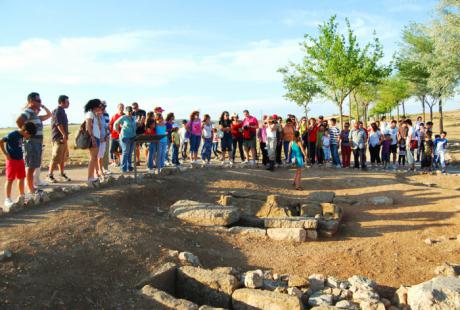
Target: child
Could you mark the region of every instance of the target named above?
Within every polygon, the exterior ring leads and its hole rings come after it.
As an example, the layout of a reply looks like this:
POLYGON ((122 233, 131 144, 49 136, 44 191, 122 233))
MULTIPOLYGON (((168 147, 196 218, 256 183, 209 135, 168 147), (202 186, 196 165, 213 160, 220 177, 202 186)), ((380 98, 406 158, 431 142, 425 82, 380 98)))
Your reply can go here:
POLYGON ((206 114, 205 113, 202 125, 202 137, 204 141, 204 142, 201 154, 202 158, 203 164, 209 164, 211 159, 211 154, 213 135, 213 124, 212 126, 210 115, 206 114))
POLYGON ((295 173, 293 185, 295 186, 296 190, 302 190, 301 185, 301 178, 302 170, 304 166, 304 160, 302 159, 306 158, 306 154, 302 146, 302 141, 300 135, 300 134, 297 130, 294 135, 294 140, 290 142, 289 153, 291 154, 291 158, 295 158, 296 164, 296 173, 295 173))
POLYGON ((435 158, 436 166, 439 162, 441 165, 443 175, 444 174, 446 173, 446 162, 445 157, 446 153, 446 149, 448 141, 446 138, 447 132, 443 131, 440 136, 436 138, 434 142, 435 158))
POLYGON ((382 154, 382 160, 384 168, 386 170, 390 161, 390 151, 391 141, 392 139, 390 134, 388 132, 386 135, 385 133, 384 139, 382 143, 382 151, 381 156, 382 154))
POLYGON ((326 163, 330 161, 331 157, 330 144, 329 132, 326 130, 325 130, 322 137, 322 147, 324 155, 324 159, 326 162, 326 163))
POLYGON ((24 158, 23 157, 23 151, 22 147, 23 139, 27 139, 36 134, 37 129, 34 123, 30 122, 26 122, 20 130, 16 130, 11 132, 0 141, 0 148, 6 158, 6 177, 7 181, 5 183, 5 198, 4 205, 8 210, 13 204, 11 197, 12 186, 15 179, 18 180, 19 195, 18 201, 24 201, 24 180, 26 175, 24 158))
POLYGON ((183 160, 185 161, 187 158, 187 150, 189 142, 190 135, 188 131, 187 130, 187 120, 183 120, 182 123, 182 127, 180 128, 178 132, 180 136, 180 140, 181 144, 180 147, 182 159, 183 160))
POLYGON ((172 127, 172 131, 171 135, 173 151, 172 154, 172 163, 177 166, 181 165, 180 164, 179 159, 180 139, 179 128, 177 124, 173 124, 172 127))
POLYGON ((212 151, 214 154, 215 158, 218 158, 219 156, 218 146, 219 142, 219 137, 218 130, 217 128, 213 128, 213 134, 212 147, 212 151))
POLYGON ((433 160, 434 143, 433 142, 431 138, 431 133, 426 133, 424 137, 424 141, 423 146, 424 148, 422 152, 422 157, 421 166, 424 172, 428 172, 431 171, 433 160))
POLYGON ((399 151, 398 164, 401 168, 401 162, 403 167, 404 166, 405 166, 406 148, 406 143, 404 138, 401 138, 399 141, 399 151))

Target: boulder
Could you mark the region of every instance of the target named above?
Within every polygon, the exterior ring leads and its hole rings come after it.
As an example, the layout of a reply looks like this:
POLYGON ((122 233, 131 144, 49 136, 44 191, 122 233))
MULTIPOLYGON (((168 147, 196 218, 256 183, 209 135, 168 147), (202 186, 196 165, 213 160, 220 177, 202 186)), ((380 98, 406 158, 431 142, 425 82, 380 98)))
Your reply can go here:
POLYGON ((261 270, 256 270, 254 271, 250 271, 246 272, 243 276, 244 282, 244 286, 248 288, 259 288, 263 287, 264 283, 264 278, 263 271, 261 270))
POLYGON ((338 231, 339 227, 339 221, 337 220, 330 220, 320 219, 318 222, 318 229, 321 235, 328 237, 331 237, 338 231))
POLYGON ((372 205, 376 206, 383 205, 393 205, 394 203, 394 202, 393 198, 386 196, 375 196, 370 198, 369 197, 369 201, 372 205))
POLYGON ((232 296, 232 304, 234 310, 251 310, 255 309, 266 310, 300 310, 304 309, 302 302, 298 297, 281 293, 269 291, 244 288, 235 291, 232 296))
POLYGON ((334 204, 343 205, 353 205, 357 203, 358 201, 358 200, 352 197, 348 196, 336 196, 335 198, 334 196, 333 202, 334 204))
POLYGON ((377 284, 372 280, 366 277, 357 275, 351 276, 348 280, 350 287, 362 288, 363 287, 369 287, 375 289, 377 286, 377 284))
POLYGON ((326 277, 322 274, 312 274, 314 275, 310 275, 309 278, 308 278, 311 291, 315 292, 318 291, 323 290, 325 286, 326 277))
POLYGON ((294 296, 298 296, 296 297, 301 298, 303 294, 301 290, 296 287, 289 287, 287 290, 287 294, 294 296))
POLYGON ((324 217, 328 217, 333 219, 340 220, 342 217, 342 209, 338 206, 334 204, 330 203, 321 203, 322 213, 324 217))
POLYGON ((225 206, 232 206, 236 207, 240 210, 242 214, 251 215, 253 216, 257 214, 265 202, 265 199, 261 200, 250 198, 237 198, 231 195, 222 195, 218 203, 219 204, 225 206))
POLYGON ((342 301, 338 301, 335 305, 336 308, 343 309, 353 309, 353 303, 347 300, 340 300, 342 301))
POLYGON ((204 269, 197 267, 185 266, 177 269, 176 284, 176 296, 189 300, 201 305, 207 305, 217 307, 230 308, 231 304, 231 298, 232 294, 239 286, 239 282, 237 278, 232 275, 214 272, 211 270, 204 269))
POLYGON ((268 237, 274 240, 282 241, 286 241, 303 242, 306 240, 306 233, 305 229, 301 228, 269 228, 268 230, 267 228, 267 233, 268 237))
POLYGON ((165 292, 157 289, 149 285, 145 285, 142 289, 140 293, 143 297, 154 302, 155 304, 160 305, 164 307, 169 309, 186 310, 198 310, 200 306, 190 301, 176 298, 165 292))
POLYGON ((300 206, 300 215, 303 216, 309 217, 313 217, 319 214, 320 215, 322 215, 322 208, 319 202, 309 202, 308 203, 302 204, 300 206))
POLYGON ((335 194, 334 192, 324 191, 320 191, 316 192, 313 192, 309 194, 308 199, 310 201, 314 201, 322 203, 332 203, 335 196, 335 194))
POLYGON ((460 278, 451 276, 439 276, 423 283, 413 286, 408 289, 408 304, 412 310, 439 309, 460 309, 460 278))
POLYGON ((178 256, 179 260, 184 264, 194 266, 196 267, 201 265, 198 257, 193 254, 194 253, 186 252, 180 252, 178 256))
POLYGON ((326 281, 326 285, 329 287, 334 288, 339 288, 340 286, 341 281, 338 279, 334 277, 330 276, 328 276, 326 281))
POLYGON ((240 226, 247 227, 264 228, 264 220, 265 219, 250 215, 249 215, 242 213, 238 222, 235 223, 235 225, 240 226))
POLYGON ((155 288, 166 292, 173 295, 175 294, 175 286, 176 272, 177 266, 173 263, 167 263, 155 269, 150 272, 150 274, 137 283, 135 287, 139 289, 147 285, 150 285, 155 288))
POLYGON ((8 249, 0 251, 0 262, 10 259, 13 255, 13 253, 9 250, 8 249))
POLYGON ((240 212, 236 207, 216 205, 205 203, 188 200, 179 200, 170 207, 170 214, 180 220, 201 226, 227 226, 238 221, 240 217, 240 212))
POLYGON ((266 230, 264 229, 252 227, 235 226, 228 229, 229 233, 247 236, 254 237, 266 237, 266 230))
POLYGON ((257 213, 256 216, 261 217, 288 217, 290 216, 289 207, 288 208, 289 203, 284 199, 281 197, 277 195, 268 195, 265 202, 257 213))
POLYGON ((408 297, 407 295, 408 293, 408 288, 404 286, 400 286, 400 288, 396 290, 396 291, 392 300, 395 305, 400 306, 407 306, 408 300, 407 301, 408 297))
POLYGON ((265 228, 296 228, 315 229, 317 228, 318 222, 316 219, 312 218, 307 219, 303 217, 285 217, 283 218, 268 218, 264 219, 264 224, 265 228))
POLYGON ((239 273, 235 268, 231 267, 217 267, 213 269, 213 272, 221 273, 226 274, 232 275, 238 278, 239 277, 239 273))
POLYGON ((460 274, 460 265, 448 263, 449 262, 445 262, 443 265, 436 267, 434 272, 435 272, 436 275, 451 276, 459 276, 460 274))
POLYGON ((305 277, 297 275, 290 275, 288 283, 289 288, 290 287, 305 287, 309 286, 309 281, 307 277, 305 277))
POLYGON ((309 297, 308 301, 308 305, 313 307, 316 306, 332 306, 333 304, 333 299, 332 295, 324 294, 323 292, 319 291, 314 293, 309 297))
POLYGON ((318 234, 317 230, 307 229, 306 231, 307 235, 307 239, 316 240, 318 239, 318 234))

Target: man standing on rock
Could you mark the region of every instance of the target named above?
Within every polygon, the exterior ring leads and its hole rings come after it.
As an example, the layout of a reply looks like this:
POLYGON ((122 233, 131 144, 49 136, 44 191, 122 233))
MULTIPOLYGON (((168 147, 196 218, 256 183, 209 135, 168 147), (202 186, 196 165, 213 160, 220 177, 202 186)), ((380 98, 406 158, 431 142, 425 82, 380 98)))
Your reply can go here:
POLYGON ((68 128, 68 119, 65 111, 69 106, 69 97, 65 95, 61 95, 58 99, 58 106, 52 113, 51 127, 52 135, 52 155, 49 167, 49 171, 47 181, 51 183, 56 183, 57 181, 54 177, 53 171, 58 167, 61 176, 66 182, 71 180, 67 177, 64 171, 65 162, 69 156, 68 143, 68 137, 69 133, 68 128))
POLYGON ((252 165, 255 165, 256 151, 256 135, 258 127, 258 120, 254 117, 250 115, 248 110, 243 110, 243 114, 245 117, 242 124, 243 126, 243 140, 244 138, 243 144, 246 155, 247 162, 252 165), (250 160, 249 153, 251 153, 251 158, 250 160))
POLYGON ((26 172, 26 179, 27 187, 29 191, 29 195, 33 195, 38 192, 34 184, 34 173, 36 169, 40 169, 42 159, 43 137, 43 122, 53 116, 49 109, 42 104, 40 96, 37 92, 33 92, 28 95, 27 100, 28 102, 26 107, 22 114, 17 118, 16 123, 18 128, 22 128, 26 122, 31 122, 35 124, 36 128, 36 134, 31 138, 25 141, 24 144, 26 172), (42 108, 46 111, 46 115, 38 116, 41 108, 42 108))

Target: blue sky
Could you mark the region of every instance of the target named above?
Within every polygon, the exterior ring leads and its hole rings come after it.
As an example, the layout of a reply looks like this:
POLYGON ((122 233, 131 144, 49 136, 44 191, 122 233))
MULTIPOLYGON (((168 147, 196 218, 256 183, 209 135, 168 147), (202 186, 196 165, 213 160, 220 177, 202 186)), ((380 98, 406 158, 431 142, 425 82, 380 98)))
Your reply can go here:
MULTIPOLYGON (((216 1, 31 1, 0 1, 0 81, 3 107, 8 109, 0 115, 0 127, 12 126, 30 91, 38 91, 47 107, 54 107, 60 94, 68 95, 72 103, 68 112, 72 122, 82 121, 84 103, 93 98, 105 99, 109 105, 109 111, 113 111, 117 103, 139 102, 141 107, 149 110, 158 105, 169 111, 174 111, 177 117, 185 117, 195 108, 216 118, 221 111, 240 112, 247 107, 256 116, 275 112, 282 115, 302 112, 293 103, 284 101, 281 77, 275 70, 289 61, 299 61, 302 55, 298 45, 305 33, 315 35, 318 24, 336 13, 342 26, 347 16, 363 45, 370 40, 374 29, 384 45, 385 60, 389 60, 397 47, 402 27, 411 21, 424 22, 431 18, 436 2, 427 0, 323 1, 216 1)), ((332 114, 337 110, 328 100, 318 100, 310 107, 313 114, 332 114)), ((419 103, 408 103, 408 111, 419 111, 419 103)), ((455 107, 452 100, 446 107, 455 107)))

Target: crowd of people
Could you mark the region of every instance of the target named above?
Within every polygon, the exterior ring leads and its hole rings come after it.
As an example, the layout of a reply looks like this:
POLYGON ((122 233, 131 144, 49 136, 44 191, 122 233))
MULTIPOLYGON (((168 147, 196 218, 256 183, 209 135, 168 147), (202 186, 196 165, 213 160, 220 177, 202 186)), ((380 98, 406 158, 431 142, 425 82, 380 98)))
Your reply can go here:
MULTIPOLYGON (((85 119, 79 131, 89 137, 87 147, 89 155, 87 182, 91 184, 105 178, 110 172, 110 167, 119 167, 121 173, 126 173, 141 165, 142 152, 145 157, 146 167, 152 173, 170 165, 178 166, 189 160, 193 164, 209 165, 213 156, 223 164, 234 165, 237 154, 242 163, 253 166, 259 161, 270 171, 282 165, 294 165, 296 169, 293 185, 301 191, 301 173, 305 165, 331 166, 337 168, 353 168, 368 169, 367 149, 370 155, 370 164, 372 168, 391 169, 402 167, 414 172, 416 162, 421 162, 421 169, 427 172, 439 167, 446 173, 447 150, 447 133, 434 134, 432 122, 423 122, 419 116, 415 123, 405 117, 387 122, 385 117, 371 123, 367 129, 362 121, 345 122, 341 131, 334 117, 326 120, 323 116, 297 119, 294 115, 289 115, 284 119, 278 115, 264 116, 259 120, 246 109, 241 120, 237 113, 222 112, 218 120, 213 121, 208 113, 200 117, 200 111, 193 111, 189 118, 177 123, 174 113, 162 114, 166 111, 159 106, 147 112, 135 102, 130 105, 118 104, 115 114, 110 117, 105 101, 92 98, 84 107, 85 119), (141 136, 151 136, 157 139, 145 139, 146 143, 135 143, 135 138, 141 136), (351 161, 352 153, 354 161, 352 166, 351 161)), ((39 187, 46 183, 40 179, 40 169, 42 165, 43 135, 43 123, 51 118, 52 153, 46 182, 71 181, 65 172, 65 163, 69 156, 69 125, 66 110, 69 106, 69 97, 64 95, 58 97, 58 105, 52 112, 43 104, 38 93, 33 92, 27 96, 27 105, 16 120, 17 128, 0 141, 0 148, 6 159, 5 207, 12 206, 11 192, 14 180, 18 180, 19 201, 25 201, 33 195, 41 194, 39 187), (55 170, 59 170, 59 177, 54 175, 55 170), (25 196, 25 179, 28 191, 25 196)))

